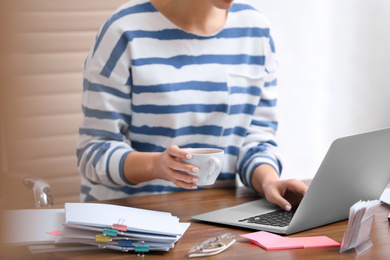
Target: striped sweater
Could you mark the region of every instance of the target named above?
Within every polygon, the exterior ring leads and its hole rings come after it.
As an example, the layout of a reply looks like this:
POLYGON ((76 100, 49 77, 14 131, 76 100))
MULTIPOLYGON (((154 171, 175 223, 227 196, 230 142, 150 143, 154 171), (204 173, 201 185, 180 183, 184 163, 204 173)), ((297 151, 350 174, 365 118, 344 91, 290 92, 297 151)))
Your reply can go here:
POLYGON ((184 191, 173 183, 163 180, 155 180, 134 185, 124 179, 123 166, 125 157, 133 151, 150 152, 161 152, 174 143, 182 148, 209 147, 220 148, 225 151, 224 164, 216 185, 225 185, 234 182, 237 174, 245 185, 251 187, 251 174, 259 164, 271 164, 280 174, 281 166, 274 138, 278 123, 276 114, 277 89, 275 52, 267 19, 250 5, 236 1, 229 10, 227 21, 221 30, 211 35, 198 35, 184 31, 176 26, 154 8, 148 0, 131 0, 117 9, 101 28, 85 62, 82 103, 84 117, 80 126, 77 146, 78 168, 82 177, 81 190, 81 201, 101 200, 160 193, 184 191))

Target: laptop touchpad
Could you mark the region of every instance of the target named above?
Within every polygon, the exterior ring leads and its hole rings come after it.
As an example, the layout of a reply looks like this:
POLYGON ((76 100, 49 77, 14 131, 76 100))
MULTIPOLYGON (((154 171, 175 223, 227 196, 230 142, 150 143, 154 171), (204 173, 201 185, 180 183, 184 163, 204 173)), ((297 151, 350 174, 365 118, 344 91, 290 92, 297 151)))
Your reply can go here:
POLYGON ((263 213, 280 209, 280 207, 276 205, 270 204, 267 200, 263 199, 259 199, 261 200, 257 200, 246 203, 233 207, 229 208, 229 211, 233 211, 243 213, 255 214, 259 214, 263 213))

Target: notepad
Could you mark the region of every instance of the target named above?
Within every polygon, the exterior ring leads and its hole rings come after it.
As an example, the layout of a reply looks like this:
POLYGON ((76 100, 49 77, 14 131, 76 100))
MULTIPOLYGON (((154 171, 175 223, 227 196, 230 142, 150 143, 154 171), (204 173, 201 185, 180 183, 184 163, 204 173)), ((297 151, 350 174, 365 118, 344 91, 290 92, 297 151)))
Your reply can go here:
POLYGON ((267 250, 279 250, 283 249, 304 248, 326 247, 341 246, 338 242, 325 236, 298 237, 289 237, 281 236, 271 233, 263 231, 256 232, 242 235, 240 236, 250 239, 252 243, 253 243, 267 250))

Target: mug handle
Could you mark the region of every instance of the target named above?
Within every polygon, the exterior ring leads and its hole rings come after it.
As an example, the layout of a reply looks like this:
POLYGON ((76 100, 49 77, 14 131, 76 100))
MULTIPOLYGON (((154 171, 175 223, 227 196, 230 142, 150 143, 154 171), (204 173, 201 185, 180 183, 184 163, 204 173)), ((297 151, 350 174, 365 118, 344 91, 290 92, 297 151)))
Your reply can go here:
POLYGON ((212 166, 208 173, 207 178, 209 178, 215 174, 217 174, 221 169, 221 164, 218 158, 214 157, 211 157, 209 161, 212 166))

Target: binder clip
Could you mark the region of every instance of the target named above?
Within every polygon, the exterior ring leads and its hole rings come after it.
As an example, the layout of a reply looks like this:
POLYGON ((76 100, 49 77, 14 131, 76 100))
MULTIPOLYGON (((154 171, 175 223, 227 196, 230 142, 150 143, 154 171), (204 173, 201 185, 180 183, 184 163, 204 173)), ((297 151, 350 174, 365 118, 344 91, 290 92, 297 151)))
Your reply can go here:
POLYGON ((127 231, 127 226, 123 224, 124 222, 124 220, 123 219, 119 219, 117 224, 113 224, 112 226, 112 230, 113 229, 120 231, 125 232, 127 231))
POLYGON ((142 257, 144 257, 145 252, 149 252, 149 246, 147 245, 145 245, 144 241, 140 241, 139 243, 135 245, 135 252, 138 253, 137 256, 142 257))
POLYGON ((112 240, 110 236, 107 236, 103 234, 99 234, 95 236, 95 240, 96 242, 100 242, 107 243, 112 241, 112 240))
POLYGON ((130 240, 118 240, 118 246, 123 247, 132 247, 132 241, 130 240))
POLYGON ((118 233, 118 230, 106 228, 104 228, 103 231, 103 235, 107 236, 116 237, 118 233))
POLYGON ((132 248, 132 241, 128 240, 118 240, 117 242, 117 246, 121 248, 120 250, 123 252, 129 252, 132 248))

